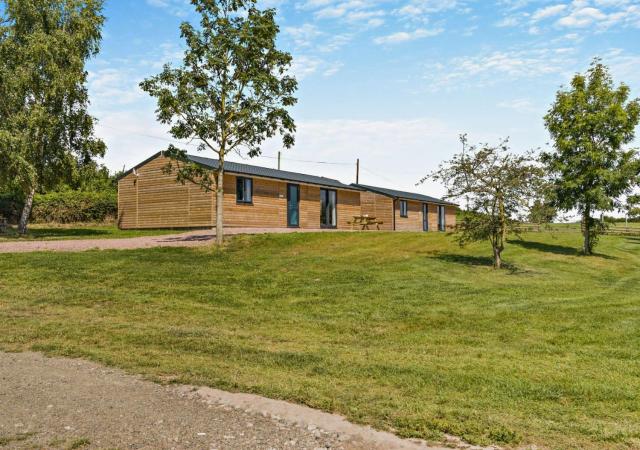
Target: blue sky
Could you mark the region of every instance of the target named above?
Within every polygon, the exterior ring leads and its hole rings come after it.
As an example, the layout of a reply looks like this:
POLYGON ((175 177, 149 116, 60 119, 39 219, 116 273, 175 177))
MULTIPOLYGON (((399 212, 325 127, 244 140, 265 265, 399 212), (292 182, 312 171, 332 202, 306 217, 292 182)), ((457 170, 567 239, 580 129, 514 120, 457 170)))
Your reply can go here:
MULTIPOLYGON (((429 183, 416 187, 416 181, 459 150, 458 135, 467 132, 471 141, 494 141, 509 135, 514 151, 545 147, 548 137, 541 120, 560 86, 567 83, 576 71, 584 71, 596 55, 611 67, 615 79, 631 85, 633 96, 640 96, 640 1, 622 0, 500 0, 493 2, 481 0, 310 0, 302 1, 266 0, 258 5, 277 8, 277 19, 281 28, 280 46, 294 55, 293 71, 299 80, 298 105, 292 110, 298 126, 296 147, 283 151, 283 168, 337 178, 345 182, 354 182, 356 157, 361 159, 361 182, 440 195, 442 187, 429 183)), ((163 62, 179 62, 184 48, 177 29, 181 21, 198 21, 188 0, 106 0, 106 22, 101 54, 89 63, 89 85, 93 113, 99 120, 98 133, 108 144, 105 162, 111 170, 131 166, 165 147, 171 138, 155 120, 155 102, 137 87, 139 81, 160 71, 163 62)), ((247 163, 274 167, 279 142, 266 143, 263 155, 247 163)))

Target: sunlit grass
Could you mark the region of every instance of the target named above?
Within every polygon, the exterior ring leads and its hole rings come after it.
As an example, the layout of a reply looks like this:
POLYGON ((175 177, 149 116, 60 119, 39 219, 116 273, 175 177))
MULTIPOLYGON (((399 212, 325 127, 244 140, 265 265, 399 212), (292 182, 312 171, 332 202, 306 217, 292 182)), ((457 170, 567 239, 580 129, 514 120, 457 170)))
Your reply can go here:
POLYGON ((174 248, 58 254, 41 253, 0 255, 0 348, 13 351, 28 350, 87 358, 157 379, 212 386, 291 400, 343 414, 352 420, 412 437, 439 441, 446 432, 476 443, 518 447, 532 444, 552 448, 640 448, 640 237, 603 237, 594 257, 579 256, 580 234, 531 233, 509 244, 504 255, 510 269, 494 272, 484 243, 460 250, 451 237, 436 233, 378 233, 374 232, 245 236, 234 238, 225 250, 174 248))

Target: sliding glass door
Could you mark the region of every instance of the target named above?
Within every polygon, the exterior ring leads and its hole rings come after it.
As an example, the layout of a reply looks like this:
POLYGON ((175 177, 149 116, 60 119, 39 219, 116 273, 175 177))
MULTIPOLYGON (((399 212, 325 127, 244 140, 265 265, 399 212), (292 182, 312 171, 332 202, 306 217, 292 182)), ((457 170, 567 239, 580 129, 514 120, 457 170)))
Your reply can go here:
POLYGON ((320 223, 322 228, 337 228, 337 192, 334 190, 320 189, 320 198, 321 202, 320 215, 320 223))
POLYGON ((299 213, 300 191, 299 185, 293 184, 287 184, 287 225, 290 227, 299 227, 299 213))
POLYGON ((440 231, 444 231, 446 230, 445 213, 445 206, 439 205, 437 210, 438 214, 438 230, 440 231))
POLYGON ((423 230, 425 232, 429 230, 428 217, 428 204, 424 203, 422 209, 423 230))

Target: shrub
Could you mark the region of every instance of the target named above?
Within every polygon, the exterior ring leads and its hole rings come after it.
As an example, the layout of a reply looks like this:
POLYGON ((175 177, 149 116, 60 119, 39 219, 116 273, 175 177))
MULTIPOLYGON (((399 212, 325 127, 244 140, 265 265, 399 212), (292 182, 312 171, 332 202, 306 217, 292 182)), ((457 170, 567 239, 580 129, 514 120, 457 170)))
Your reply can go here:
MULTIPOLYGON (((117 212, 117 194, 115 190, 99 191, 98 192, 69 190, 44 194, 35 194, 31 217, 31 221, 35 223, 49 223, 102 222, 115 219, 117 212)), ((15 194, 0 194, 0 215, 4 216, 11 222, 15 223, 19 218, 23 205, 23 200, 15 194)))
POLYGON ((43 223, 51 222, 62 223, 87 222, 100 222, 115 218, 117 214, 117 193, 113 191, 90 192, 80 191, 62 191, 36 195, 32 212, 32 221, 43 223))

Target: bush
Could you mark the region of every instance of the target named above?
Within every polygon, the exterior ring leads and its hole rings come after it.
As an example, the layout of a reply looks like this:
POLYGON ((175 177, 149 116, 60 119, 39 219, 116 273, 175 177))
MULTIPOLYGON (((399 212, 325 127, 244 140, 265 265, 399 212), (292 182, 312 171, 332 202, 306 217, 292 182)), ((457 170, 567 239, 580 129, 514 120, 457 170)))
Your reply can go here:
MULTIPOLYGON (((114 219, 117 215, 117 192, 112 190, 95 192, 87 191, 74 191, 70 190, 45 194, 35 194, 30 221, 34 223, 49 223, 102 222, 114 219)), ((15 223, 18 219, 23 206, 23 200, 15 194, 0 194, 0 215, 4 216, 11 222, 15 223)))
POLYGON ((39 195, 35 196, 31 218, 33 222, 40 223, 54 222, 59 223, 90 222, 102 222, 117 217, 117 193, 113 191, 90 192, 78 191, 64 191, 39 195))

